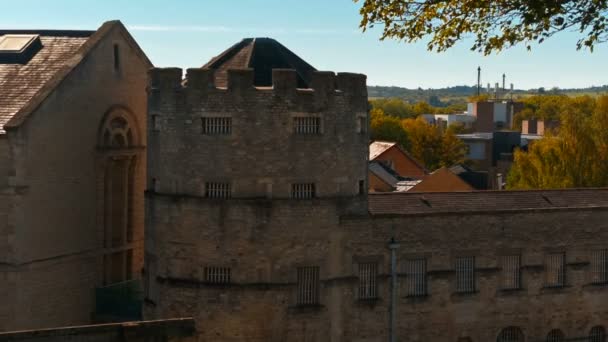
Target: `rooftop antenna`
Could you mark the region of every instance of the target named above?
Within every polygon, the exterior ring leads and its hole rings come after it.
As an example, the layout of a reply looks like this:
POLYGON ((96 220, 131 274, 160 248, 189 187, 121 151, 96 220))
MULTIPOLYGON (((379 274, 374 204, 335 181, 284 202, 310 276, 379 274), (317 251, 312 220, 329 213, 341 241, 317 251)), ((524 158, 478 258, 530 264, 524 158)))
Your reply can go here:
POLYGON ((477 96, 480 96, 480 88, 481 86, 480 81, 481 69, 479 65, 477 71, 478 71, 477 84, 477 96))

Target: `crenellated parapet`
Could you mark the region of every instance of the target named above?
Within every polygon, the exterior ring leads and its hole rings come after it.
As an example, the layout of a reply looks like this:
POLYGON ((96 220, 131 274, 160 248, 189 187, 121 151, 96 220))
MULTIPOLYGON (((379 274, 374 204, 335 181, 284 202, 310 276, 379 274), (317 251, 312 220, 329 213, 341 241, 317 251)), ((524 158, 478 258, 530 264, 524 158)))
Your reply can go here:
POLYGON ((216 87, 214 77, 215 71, 211 69, 193 68, 187 69, 185 78, 182 77, 183 71, 179 68, 154 68, 149 71, 149 90, 183 90, 196 91, 202 93, 255 91, 262 92, 273 92, 280 96, 293 95, 312 92, 321 96, 342 96, 367 97, 366 76, 362 74, 348 73, 338 73, 322 71, 314 71, 311 76, 311 88, 297 88, 297 72, 293 69, 272 69, 272 87, 254 87, 254 69, 237 69, 227 70, 228 78, 227 87, 216 87))

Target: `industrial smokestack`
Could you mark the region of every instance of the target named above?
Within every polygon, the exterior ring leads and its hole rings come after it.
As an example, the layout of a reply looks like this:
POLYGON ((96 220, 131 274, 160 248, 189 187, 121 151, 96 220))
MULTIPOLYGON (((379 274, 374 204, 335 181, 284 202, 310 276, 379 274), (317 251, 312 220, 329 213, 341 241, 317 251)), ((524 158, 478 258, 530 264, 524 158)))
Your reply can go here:
POLYGON ((487 93, 490 94, 491 92, 491 85, 488 81, 487 86, 487 93))
POLYGON ((481 86, 480 81, 481 69, 479 65, 477 71, 478 71, 477 84, 477 96, 481 95, 480 94, 480 88, 481 86))
POLYGON ((502 90, 505 91, 506 89, 506 74, 503 73, 502 78, 502 90))
POLYGON ((497 81, 495 84, 495 92, 494 94, 496 99, 498 98, 499 90, 499 84, 497 81))

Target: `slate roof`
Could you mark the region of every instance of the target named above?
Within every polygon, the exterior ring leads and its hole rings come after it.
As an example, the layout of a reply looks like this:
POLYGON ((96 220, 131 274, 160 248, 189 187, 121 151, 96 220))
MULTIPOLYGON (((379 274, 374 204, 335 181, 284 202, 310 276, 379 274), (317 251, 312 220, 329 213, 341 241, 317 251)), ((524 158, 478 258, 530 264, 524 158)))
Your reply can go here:
POLYGON ((219 55, 213 58, 206 64, 202 68, 215 69, 215 85, 218 87, 227 87, 227 70, 232 69, 248 69, 250 68, 254 70, 254 86, 272 86, 272 69, 295 69, 298 75, 298 87, 303 88, 310 88, 311 74, 316 69, 277 41, 270 38, 246 38, 232 46, 219 55))
MULTIPOLYGON (((90 50, 111 30, 116 27, 125 28, 119 21, 110 21, 105 23, 96 31, 36 30, 0 30, 0 36, 8 34, 32 34, 39 35, 43 47, 25 64, 6 63, 0 62, 0 135, 5 134, 6 127, 17 127, 32 112, 41 104, 44 100, 85 57, 90 50)), ((132 38, 127 34, 127 38, 151 67, 152 65, 132 38)))
MULTIPOLYGON (((27 64, 0 64, 0 134, 5 133, 3 129, 4 125, 54 76, 86 41, 92 32, 74 32, 65 31, 54 33, 45 32, 48 34, 39 36, 43 47, 27 64)), ((38 32, 12 31, 0 31, 0 36, 7 34, 24 34, 29 33, 38 34, 38 32)))
POLYGON ((608 188, 588 188, 586 189, 533 190, 521 191, 481 191, 459 192, 416 193, 408 192, 378 193, 370 193, 368 197, 369 201, 369 211, 371 215, 401 215, 480 212, 487 212, 550 209, 589 208, 599 207, 608 208, 608 188))

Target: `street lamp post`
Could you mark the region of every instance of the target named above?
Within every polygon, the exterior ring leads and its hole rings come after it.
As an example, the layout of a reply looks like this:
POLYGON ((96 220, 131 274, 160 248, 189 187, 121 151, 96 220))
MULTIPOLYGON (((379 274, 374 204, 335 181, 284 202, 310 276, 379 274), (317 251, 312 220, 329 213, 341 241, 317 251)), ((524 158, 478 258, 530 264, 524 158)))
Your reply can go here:
POLYGON ((399 247, 399 245, 393 236, 389 242, 388 247, 391 252, 391 269, 390 292, 389 317, 389 342, 396 342, 396 331, 395 327, 396 321, 396 314, 397 292, 397 265, 396 251, 399 247))

